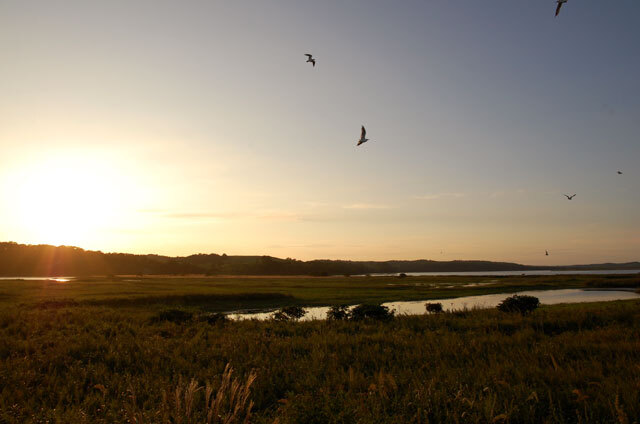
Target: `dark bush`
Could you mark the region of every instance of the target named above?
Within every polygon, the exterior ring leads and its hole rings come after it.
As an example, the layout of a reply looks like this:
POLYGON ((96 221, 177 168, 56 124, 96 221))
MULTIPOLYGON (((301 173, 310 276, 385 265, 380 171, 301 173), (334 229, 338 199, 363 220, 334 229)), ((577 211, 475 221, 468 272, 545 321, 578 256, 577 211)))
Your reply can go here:
POLYGON ((525 315, 535 310, 540 304, 539 300, 537 297, 525 295, 514 295, 503 300, 496 308, 503 312, 508 312, 512 313, 517 312, 525 315))
POLYGON ((407 274, 405 273, 399 273, 398 276, 398 278, 406 278, 407 276, 407 274))
POLYGON ((289 316, 284 313, 285 312, 279 311, 275 311, 272 317, 272 318, 277 321, 286 321, 290 320, 289 316))
POLYGON ((156 316, 155 315, 152 319, 153 322, 169 321, 178 324, 186 322, 191 320, 193 313, 177 309, 170 309, 159 312, 156 316))
POLYGON ((331 307, 327 313, 327 320, 345 320, 349 319, 349 313, 347 305, 337 305, 331 307))
POLYGON ((443 312, 443 310, 442 303, 426 303, 426 311, 432 313, 439 313, 443 312))
POLYGON ((213 314, 208 314, 203 316, 203 320, 210 324, 222 324, 230 321, 226 314, 222 313, 211 313, 213 314))
POLYGON ((394 315, 394 311, 390 311, 388 307, 380 305, 364 304, 355 307, 351 310, 350 315, 350 320, 358 321, 366 319, 371 319, 384 321, 392 319, 394 315))
POLYGON ((308 313, 302 307, 296 306, 289 306, 282 308, 278 311, 274 313, 273 318, 274 319, 279 321, 298 320, 308 313))

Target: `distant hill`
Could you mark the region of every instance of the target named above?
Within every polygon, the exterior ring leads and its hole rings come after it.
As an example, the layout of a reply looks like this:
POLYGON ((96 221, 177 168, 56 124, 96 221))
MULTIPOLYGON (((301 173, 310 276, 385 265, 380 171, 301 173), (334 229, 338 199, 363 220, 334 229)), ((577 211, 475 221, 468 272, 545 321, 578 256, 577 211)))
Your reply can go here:
POLYGON ((229 275, 347 275, 383 273, 418 272, 514 271, 551 269, 564 270, 640 269, 640 261, 621 264, 601 264, 548 267, 532 266, 506 262, 472 261, 457 260, 451 261, 416 260, 410 261, 367 261, 319 260, 303 261, 289 258, 283 259, 267 256, 231 256, 215 254, 197 254, 184 257, 172 257, 156 255, 140 255, 91 251, 69 246, 25 245, 12 242, 0 242, 0 276, 31 276, 35 277, 56 276, 122 275, 179 275, 188 274, 229 275))

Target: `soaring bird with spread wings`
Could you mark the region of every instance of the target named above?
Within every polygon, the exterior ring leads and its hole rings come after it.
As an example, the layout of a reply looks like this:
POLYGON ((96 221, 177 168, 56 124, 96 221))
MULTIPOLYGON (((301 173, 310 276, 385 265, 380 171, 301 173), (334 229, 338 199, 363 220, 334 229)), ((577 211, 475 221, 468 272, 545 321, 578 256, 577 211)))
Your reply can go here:
POLYGON ((366 130, 364 126, 362 126, 361 132, 361 136, 359 140, 358 141, 357 146, 358 146, 368 141, 369 139, 366 138, 366 130))
POLYGON ((557 0, 558 5, 557 6, 555 14, 555 16, 559 16, 558 15, 563 4, 567 2, 569 0, 557 0))
POLYGON ((577 196, 575 195, 577 194, 569 195, 564 194, 565 198, 566 196, 568 200, 572 200, 573 198, 573 197, 577 196))
POLYGON ((313 67, 315 67, 316 61, 312 56, 311 54, 305 54, 308 58, 306 62, 308 62, 312 63, 313 67))

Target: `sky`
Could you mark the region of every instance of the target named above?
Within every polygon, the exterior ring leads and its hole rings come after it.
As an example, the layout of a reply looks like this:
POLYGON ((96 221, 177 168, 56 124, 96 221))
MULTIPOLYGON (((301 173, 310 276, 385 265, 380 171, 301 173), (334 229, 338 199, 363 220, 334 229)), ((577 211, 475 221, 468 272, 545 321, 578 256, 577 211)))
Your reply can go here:
POLYGON ((0 240, 31 244, 73 245, 93 250, 174 255, 201 253, 365 260, 412 259, 478 259, 548 265, 640 260, 640 1, 569 0, 556 18, 554 1, 471 0, 233 1, 112 0, 108 1, 0 1, 0 240), (356 148, 361 125, 365 125, 370 141, 356 148), (314 69, 303 54, 311 52, 318 61, 314 69), (571 202, 562 195, 577 193, 571 202))

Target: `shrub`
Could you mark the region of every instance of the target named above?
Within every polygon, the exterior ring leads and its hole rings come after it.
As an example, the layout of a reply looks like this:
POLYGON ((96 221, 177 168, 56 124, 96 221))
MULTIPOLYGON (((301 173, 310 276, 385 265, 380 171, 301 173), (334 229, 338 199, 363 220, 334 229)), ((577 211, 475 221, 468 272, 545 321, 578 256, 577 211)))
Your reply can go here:
POLYGON ((345 320, 349 319, 349 313, 347 305, 337 305, 331 307, 327 313, 327 320, 345 320))
POLYGON ((296 306, 290 306, 288 307, 283 307, 278 311, 274 313, 273 318, 274 319, 279 321, 298 320, 308 313, 302 307, 296 306))
POLYGON ((537 308, 540 304, 539 300, 537 297, 525 295, 514 295, 503 300, 497 307, 500 311, 505 312, 517 312, 525 315, 531 312, 537 308))
POLYGON ((186 322, 191 320, 193 313, 177 309, 170 309, 159 312, 156 316, 155 315, 152 319, 153 322, 169 321, 178 324, 186 322))
POLYGON ((379 320, 384 321, 392 319, 394 315, 394 311, 390 311, 388 307, 380 305, 365 304, 361 304, 353 308, 350 313, 350 319, 356 321, 367 319, 379 320))
POLYGON ((230 321, 226 314, 222 313, 211 313, 213 314, 208 314, 203 317, 204 318, 203 320, 210 324, 222 324, 230 321))
POLYGON ((289 316, 284 313, 285 312, 279 311, 275 311, 272 317, 272 318, 277 321, 286 321, 290 320, 289 316))
POLYGON ((426 303, 426 311, 432 313, 439 313, 443 312, 443 310, 442 303, 426 303))
POLYGON ((407 274, 405 273, 399 273, 398 276, 398 278, 406 278, 407 276, 407 274))

